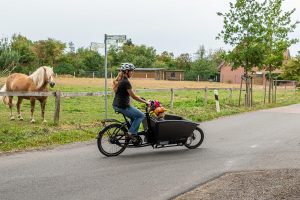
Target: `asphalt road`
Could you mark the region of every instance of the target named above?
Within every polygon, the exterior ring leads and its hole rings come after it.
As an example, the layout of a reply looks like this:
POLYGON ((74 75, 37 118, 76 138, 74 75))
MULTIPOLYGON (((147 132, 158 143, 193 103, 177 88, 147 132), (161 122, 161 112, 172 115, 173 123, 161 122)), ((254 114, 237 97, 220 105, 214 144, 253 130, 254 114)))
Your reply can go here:
POLYGON ((20 199, 24 200, 51 199, 55 200, 98 199, 168 199, 221 175, 226 172, 233 171, 259 169, 300 168, 300 104, 286 107, 243 114, 219 119, 200 124, 206 133, 205 141, 199 149, 189 150, 183 147, 176 147, 164 149, 153 149, 149 147, 137 149, 128 149, 118 157, 106 158, 99 153, 95 143, 70 145, 46 151, 29 152, 10 155, 0 156, 0 200, 20 199))

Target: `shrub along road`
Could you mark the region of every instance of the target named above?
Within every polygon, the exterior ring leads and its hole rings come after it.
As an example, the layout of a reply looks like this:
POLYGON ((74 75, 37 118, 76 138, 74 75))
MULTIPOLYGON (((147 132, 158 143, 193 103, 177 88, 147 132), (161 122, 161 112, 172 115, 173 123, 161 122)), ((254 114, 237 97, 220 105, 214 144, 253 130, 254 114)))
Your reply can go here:
POLYGON ((37 199, 143 199, 167 199, 189 190, 226 172, 237 171, 273 169, 280 169, 299 168, 300 164, 300 125, 299 121, 300 115, 300 104, 284 107, 236 115, 207 122, 200 124, 206 134, 204 143, 200 148, 193 150, 188 150, 182 147, 154 150, 150 148, 138 149, 129 149, 119 156, 112 158, 103 157, 98 151, 95 143, 71 145, 51 150, 14 154, 0 157, 0 199, 28 199, 32 200, 37 199))

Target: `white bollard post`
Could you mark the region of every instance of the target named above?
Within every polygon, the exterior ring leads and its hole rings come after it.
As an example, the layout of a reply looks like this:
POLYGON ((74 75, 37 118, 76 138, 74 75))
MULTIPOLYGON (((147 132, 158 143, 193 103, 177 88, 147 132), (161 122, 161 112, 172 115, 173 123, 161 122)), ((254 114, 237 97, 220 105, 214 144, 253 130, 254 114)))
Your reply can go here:
POLYGON ((95 78, 95 75, 93 71, 93 78, 95 78))
POLYGON ((146 77, 145 77, 147 80, 147 74, 146 72, 146 77))
POLYGON ((218 95, 218 90, 214 90, 214 93, 216 105, 216 111, 219 112, 220 112, 220 107, 218 95))
POLYGON ((74 79, 75 77, 75 71, 74 73, 74 79))

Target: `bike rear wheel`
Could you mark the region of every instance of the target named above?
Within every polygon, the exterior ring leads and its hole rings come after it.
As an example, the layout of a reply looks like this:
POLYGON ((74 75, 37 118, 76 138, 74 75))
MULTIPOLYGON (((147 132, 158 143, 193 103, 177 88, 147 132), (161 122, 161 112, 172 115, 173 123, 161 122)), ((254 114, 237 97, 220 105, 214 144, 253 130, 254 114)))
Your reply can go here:
POLYGON ((201 128, 197 127, 193 130, 193 132, 189 138, 188 136, 186 143, 184 144, 187 148, 192 149, 194 149, 200 146, 202 143, 204 139, 204 133, 201 128))
POLYGON ((112 156, 116 156, 122 153, 126 148, 128 144, 128 139, 126 139, 126 135, 127 131, 125 127, 120 124, 111 124, 107 126, 102 130, 100 132, 97 139, 97 143, 99 151, 104 155, 109 157, 112 156))

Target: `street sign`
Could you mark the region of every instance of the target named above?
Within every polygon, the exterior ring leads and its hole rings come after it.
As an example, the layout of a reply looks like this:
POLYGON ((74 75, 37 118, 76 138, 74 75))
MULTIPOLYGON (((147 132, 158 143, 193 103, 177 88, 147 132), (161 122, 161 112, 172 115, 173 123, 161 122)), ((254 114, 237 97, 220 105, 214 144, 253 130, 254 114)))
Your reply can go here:
POLYGON ((97 50, 105 47, 104 43, 101 43, 91 42, 90 49, 94 51, 99 51, 97 50))
POLYGON ((106 39, 109 40, 115 40, 119 42, 121 42, 126 40, 126 35, 106 35, 106 39))

